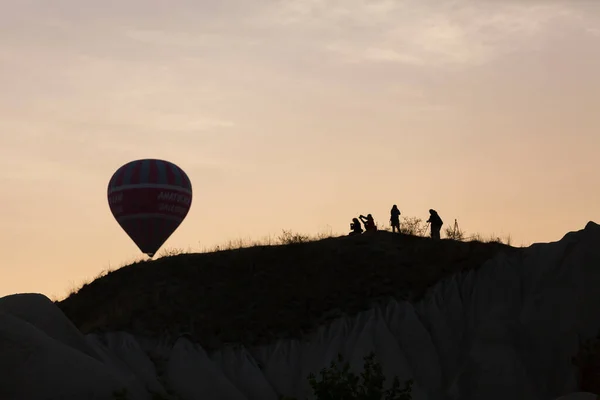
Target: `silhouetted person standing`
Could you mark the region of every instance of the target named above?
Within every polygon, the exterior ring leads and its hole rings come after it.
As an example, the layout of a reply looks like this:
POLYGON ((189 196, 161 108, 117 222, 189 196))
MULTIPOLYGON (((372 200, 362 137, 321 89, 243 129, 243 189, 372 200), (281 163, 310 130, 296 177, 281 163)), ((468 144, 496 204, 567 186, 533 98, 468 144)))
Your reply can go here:
POLYGON ((430 217, 426 222, 430 223, 431 225, 431 238, 434 239, 440 239, 440 231, 443 224, 442 220, 436 211, 432 209, 429 210, 430 216, 430 217))
POLYGON ((400 211, 397 207, 397 205, 393 205, 391 212, 390 222, 392 227, 392 232, 395 232, 397 228, 398 233, 400 233, 400 216, 401 212, 400 211))
POLYGON ((363 223, 367 232, 377 231, 377 228, 374 222, 374 220, 371 214, 368 214, 366 217, 362 215, 359 216, 359 217, 363 223))
POLYGON ((359 221, 357 218, 353 218, 351 225, 350 223, 351 231, 349 234, 350 235, 355 235, 360 234, 364 231, 363 230, 359 221))

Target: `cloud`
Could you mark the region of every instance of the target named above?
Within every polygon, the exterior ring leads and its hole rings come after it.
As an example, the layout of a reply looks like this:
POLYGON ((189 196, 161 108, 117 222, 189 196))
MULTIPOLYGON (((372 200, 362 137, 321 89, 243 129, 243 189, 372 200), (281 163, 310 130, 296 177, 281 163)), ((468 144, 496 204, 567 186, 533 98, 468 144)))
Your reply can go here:
MULTIPOLYGON (((217 2, 179 0, 174 7, 158 1, 128 0, 120 3, 110 2, 105 6, 88 7, 73 1, 59 0, 60 7, 32 6, 10 6, 0 18, 0 22, 12 23, 11 31, 32 43, 47 42, 52 37, 56 43, 68 44, 70 51, 110 55, 123 58, 144 57, 160 48, 160 57, 155 57, 155 63, 168 57, 182 57, 202 51, 210 52, 210 57, 226 59, 232 62, 237 58, 266 56, 260 60, 290 57, 292 53, 326 62, 376 64, 387 63, 421 66, 467 66, 482 65, 526 46, 537 46, 546 32, 559 22, 579 18, 586 14, 586 2, 519 1, 492 1, 472 3, 454 0, 259 0, 249 3, 238 0, 225 0, 217 2), (30 27, 35 25, 49 35, 32 35, 30 27), (30 21, 18 25, 15 20, 30 21), (245 47, 251 51, 239 51, 245 47)), ((595 29, 591 28, 587 32, 594 35, 595 29)), ((588 24, 592 28, 597 19, 588 24)))
POLYGON ((586 31, 593 36, 600 37, 600 28, 594 27, 589 27, 585 29, 587 30, 586 31))
MULTIPOLYGON (((160 133, 167 134, 172 137, 178 134, 194 134, 206 132, 214 132, 215 129, 224 128, 230 128, 235 126, 234 121, 216 119, 196 114, 173 113, 163 112, 154 114, 150 114, 141 110, 135 110, 131 109, 124 112, 114 113, 105 116, 102 121, 92 121, 92 125, 97 129, 113 129, 136 132, 136 136, 139 132, 145 132, 148 134, 156 134, 160 133)), ((71 123, 81 126, 85 121, 75 119, 73 120, 64 120, 63 123, 71 123)))
POLYGON ((489 2, 474 5, 456 1, 425 1, 350 0, 342 1, 307 0, 303 1, 278 2, 262 15, 261 22, 289 31, 302 31, 305 37, 345 62, 358 63, 396 63, 418 65, 480 65, 493 60, 535 40, 559 19, 574 19, 583 12, 576 5, 557 3, 538 4, 489 2))
POLYGON ((240 45, 250 46, 258 44, 257 40, 242 38, 224 34, 199 32, 189 32, 173 30, 143 29, 129 29, 124 32, 124 36, 134 41, 159 46, 171 46, 187 48, 214 47, 240 45))

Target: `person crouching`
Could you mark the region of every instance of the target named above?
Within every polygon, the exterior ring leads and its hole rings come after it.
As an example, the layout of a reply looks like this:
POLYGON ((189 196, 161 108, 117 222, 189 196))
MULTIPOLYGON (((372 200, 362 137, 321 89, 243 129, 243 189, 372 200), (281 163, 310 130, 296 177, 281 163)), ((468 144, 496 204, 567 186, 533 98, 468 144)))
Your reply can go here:
POLYGON ((357 218, 353 218, 351 224, 350 223, 351 233, 350 231, 349 235, 358 235, 362 233, 363 231, 361 224, 357 218))

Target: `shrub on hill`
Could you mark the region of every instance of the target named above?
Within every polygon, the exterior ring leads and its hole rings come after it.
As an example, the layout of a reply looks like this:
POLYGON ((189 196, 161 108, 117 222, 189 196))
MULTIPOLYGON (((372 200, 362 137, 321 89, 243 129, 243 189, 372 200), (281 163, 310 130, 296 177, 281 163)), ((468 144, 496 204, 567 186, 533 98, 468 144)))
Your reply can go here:
MULTIPOLYGON (((344 361, 342 355, 338 355, 338 361, 342 368, 333 360, 331 366, 320 371, 320 380, 313 374, 309 375, 308 379, 316 400, 412 400, 412 387, 413 381, 408 379, 402 389, 397 375, 394 379, 390 388, 384 389, 385 378, 383 374, 381 365, 375 360, 375 355, 371 353, 365 357, 364 370, 359 376, 351 372, 349 363, 344 361)), ((279 400, 298 400, 292 397, 281 396, 279 400)))

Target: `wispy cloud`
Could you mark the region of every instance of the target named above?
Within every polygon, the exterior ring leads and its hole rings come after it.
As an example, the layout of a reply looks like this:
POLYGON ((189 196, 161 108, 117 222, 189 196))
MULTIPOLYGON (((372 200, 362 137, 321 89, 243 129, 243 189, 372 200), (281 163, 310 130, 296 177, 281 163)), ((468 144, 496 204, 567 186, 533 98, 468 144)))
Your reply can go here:
POLYGON ((586 28, 586 30, 587 32, 594 36, 600 37, 600 28, 596 27, 590 27, 586 28))
MULTIPOLYGON (((160 2, 145 2, 138 0, 124 1, 117 13, 109 7, 90 10, 79 3, 62 0, 70 5, 60 12, 49 7, 14 6, 0 17, 0 22, 9 24, 23 39, 45 41, 44 37, 34 37, 13 21, 28 19, 33 21, 51 37, 67 39, 72 51, 98 52, 110 45, 110 54, 131 57, 142 52, 137 46, 144 44, 161 48, 170 55, 210 48, 212 57, 235 53, 241 46, 250 47, 260 54, 272 52, 311 52, 313 57, 328 56, 334 61, 357 63, 393 63, 424 66, 458 66, 481 65, 534 42, 562 22, 583 18, 587 6, 585 2, 497 1, 470 3, 454 0, 302 0, 276 1, 258 0, 250 6, 244 2, 231 0, 208 6, 207 2, 178 1, 176 7, 167 7, 160 2)), ((588 21, 589 33, 595 33, 592 21, 588 21)))
POLYGON ((347 0, 343 1, 307 0, 292 2, 278 2, 262 15, 262 21, 268 20, 271 25, 290 30, 300 30, 317 43, 346 62, 389 62, 420 65, 480 65, 512 51, 538 37, 557 20, 573 18, 580 14, 576 6, 566 3, 530 4, 491 2, 471 4, 455 1, 438 2, 428 1, 347 0))
POLYGON ((258 44, 259 40, 248 38, 234 37, 231 35, 217 33, 191 32, 167 30, 149 29, 130 29, 125 31, 124 35, 128 38, 134 41, 159 46, 174 46, 184 48, 216 47, 225 46, 240 46, 238 45, 250 46, 258 44))

